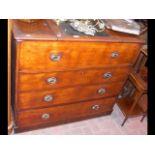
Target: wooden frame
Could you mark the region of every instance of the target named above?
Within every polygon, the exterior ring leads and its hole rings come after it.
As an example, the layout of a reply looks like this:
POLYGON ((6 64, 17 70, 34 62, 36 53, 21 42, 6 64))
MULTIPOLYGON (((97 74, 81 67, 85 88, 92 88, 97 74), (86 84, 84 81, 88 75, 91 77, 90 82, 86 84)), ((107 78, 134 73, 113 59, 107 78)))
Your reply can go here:
POLYGON ((12 20, 8 19, 8 134, 12 134, 13 132, 13 121, 12 117, 11 104, 11 28, 12 26, 11 21, 12 20))

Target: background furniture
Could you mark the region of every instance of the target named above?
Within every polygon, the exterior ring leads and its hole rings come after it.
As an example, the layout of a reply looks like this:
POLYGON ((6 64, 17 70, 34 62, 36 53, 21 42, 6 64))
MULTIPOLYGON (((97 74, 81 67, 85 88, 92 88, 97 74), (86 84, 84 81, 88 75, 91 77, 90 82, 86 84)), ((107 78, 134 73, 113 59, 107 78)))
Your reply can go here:
POLYGON ((142 79, 139 74, 138 74, 134 72, 132 72, 131 74, 130 72, 129 78, 128 80, 130 81, 136 90, 134 94, 135 95, 124 97, 126 98, 122 98, 118 100, 117 99, 117 104, 122 112, 124 114, 125 118, 122 124, 122 126, 124 125, 126 121, 129 117, 133 117, 141 115, 143 115, 143 117, 141 121, 143 120, 146 115, 147 111, 147 102, 143 102, 143 105, 141 105, 142 103, 140 101, 141 97, 145 94, 147 94, 147 85, 145 81, 143 80, 142 79))
POLYGON ((147 49, 147 45, 144 45, 142 48, 139 56, 134 67, 134 69, 136 73, 140 72, 143 68, 147 66, 147 62, 148 54, 147 49))
POLYGON ((144 40, 139 38, 140 37, 109 31, 105 31, 108 35, 100 37, 101 36, 73 36, 68 34, 58 26, 51 20, 41 20, 35 23, 30 24, 16 20, 13 21, 12 60, 12 89, 13 105, 15 120, 15 128, 16 132, 34 129, 47 126, 95 117, 111 113, 116 99, 122 88, 138 56, 144 40))
POLYGON ((143 46, 143 47, 135 65, 134 69, 130 74, 126 83, 127 85, 126 87, 127 91, 124 89, 122 90, 127 92, 122 92, 120 96, 121 97, 117 100, 117 104, 124 115, 125 117, 123 122, 122 125, 123 126, 128 118, 131 117, 140 116, 138 115, 143 115, 143 116, 141 120, 142 122, 147 113, 147 69, 146 65, 147 59, 147 46, 143 46), (142 99, 143 97, 143 101, 142 99))

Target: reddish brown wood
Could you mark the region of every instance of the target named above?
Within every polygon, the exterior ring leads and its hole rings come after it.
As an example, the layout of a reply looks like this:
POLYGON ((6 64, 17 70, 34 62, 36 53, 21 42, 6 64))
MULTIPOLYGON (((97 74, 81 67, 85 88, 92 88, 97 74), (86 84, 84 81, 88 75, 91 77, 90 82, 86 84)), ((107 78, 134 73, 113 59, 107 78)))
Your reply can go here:
POLYGON ((55 42, 43 42, 25 41, 21 43, 20 42, 19 65, 19 70, 30 71, 28 70, 35 71, 48 71, 65 70, 69 68, 73 69, 78 68, 102 67, 107 66, 117 66, 121 64, 125 64, 129 65, 134 63, 135 59, 138 55, 137 51, 138 51, 140 47, 138 44, 116 43, 102 43, 94 42, 90 44, 89 42, 55 42), (59 61, 55 61, 51 60, 51 55, 54 54, 59 54, 61 57, 59 61), (112 53, 114 52, 118 52, 118 57, 114 58, 112 58, 112 53))
MULTIPOLYGON (((11 57, 12 53, 11 52, 11 40, 12 34, 11 36, 12 24, 12 20, 8 19, 8 103, 2 103, 4 104, 8 104, 8 134, 13 134, 14 132, 14 124, 13 120, 14 122, 13 116, 11 104, 12 104, 11 101, 11 96, 12 98, 11 93, 11 83, 12 85, 11 80, 11 60, 12 62, 11 57)), ((3 120, 3 117, 2 118, 3 120)))
POLYGON ((30 24, 31 22, 31 24, 34 23, 38 22, 42 19, 18 19, 18 21, 25 22, 30 24))
POLYGON ((136 88, 138 91, 146 93, 144 92, 147 92, 147 82, 142 79, 140 74, 136 73, 133 71, 132 71, 129 76, 129 79, 136 88))
POLYGON ((115 98, 111 98, 107 99, 99 100, 83 102, 79 103, 66 105, 62 106, 46 108, 34 110, 23 111, 18 113, 17 118, 17 125, 21 128, 25 127, 29 127, 38 126, 43 124, 52 123, 54 124, 58 122, 66 122, 69 120, 77 119, 77 118, 96 115, 103 114, 108 111, 111 111, 111 109, 114 103, 115 98), (50 115, 49 119, 42 119, 42 115, 44 114, 48 114, 50 115), (93 109, 93 106, 95 105, 99 106, 99 109, 93 109))
POLYGON ((22 39, 31 40, 33 38, 34 40, 38 39, 37 40, 47 39, 49 38, 51 40, 56 40, 57 38, 57 36, 55 34, 50 28, 45 20, 41 20, 38 22, 29 24, 29 23, 22 22, 18 20, 13 20, 13 34, 15 39, 18 40, 24 40, 22 39))
POLYGON ((57 89, 52 89, 48 91, 36 91, 32 92, 18 93, 18 96, 17 109, 21 110, 23 109, 27 109, 39 107, 39 108, 44 107, 56 105, 66 104, 69 103, 82 101, 100 98, 114 96, 118 94, 122 87, 123 83, 124 82, 116 82, 118 83, 106 84, 98 85, 80 86, 72 87, 57 89), (48 95, 52 95, 53 99, 53 100, 48 102, 44 101, 44 97, 48 95), (103 88, 107 91, 103 94, 99 94, 98 91, 100 88, 103 88))
POLYGON ((133 117, 138 116, 143 114, 143 110, 139 107, 141 106, 136 105, 132 112, 130 114, 129 111, 130 107, 131 109, 131 105, 133 102, 133 98, 131 97, 129 97, 125 99, 126 98, 124 98, 118 101, 118 103, 117 103, 119 107, 125 116, 126 117, 133 117))
POLYGON ((131 72, 128 79, 132 84, 136 90, 133 95, 129 98, 129 96, 128 96, 125 98, 124 98, 117 100, 117 103, 119 107, 123 113, 125 117, 123 122, 122 125, 123 126, 129 117, 133 117, 141 115, 145 115, 144 116, 142 119, 142 121, 145 116, 146 116, 147 110, 147 102, 145 102, 145 105, 141 105, 140 102, 139 102, 144 94, 147 94, 147 82, 143 80, 142 79, 138 73, 135 73, 134 71, 132 72, 131 72))
POLYGON ((86 69, 81 70, 65 71, 54 72, 46 73, 23 73, 23 72, 19 74, 19 79, 18 88, 20 92, 35 90, 49 90, 55 88, 60 88, 64 87, 81 85, 90 84, 95 84, 110 83, 116 81, 116 82, 121 81, 127 78, 129 71, 129 67, 125 67, 115 68, 114 66, 114 68, 86 69), (56 82, 54 83, 48 83, 48 79, 50 78, 56 78, 56 82), (105 77, 109 72, 112 76, 111 78, 107 78, 105 77))
POLYGON ((91 41, 102 42, 109 42, 134 43, 143 44, 147 42, 147 41, 143 39, 138 36, 126 34, 125 33, 115 32, 110 30, 106 30, 106 34, 107 33, 110 35, 108 36, 101 37, 87 36, 81 36, 77 38, 75 38, 72 36, 67 35, 63 33, 53 20, 42 20, 36 23, 32 24, 30 24, 18 21, 19 20, 14 20, 13 23, 14 28, 13 30, 15 39, 20 40, 44 40, 56 40, 80 41, 86 41, 93 42, 91 41))
POLYGON ((146 63, 148 58, 147 59, 148 55, 147 51, 147 47, 145 44, 141 49, 141 51, 135 64, 134 69, 137 73, 144 67, 145 67, 146 63))
POLYGON ((68 122, 100 115, 110 113, 113 106, 115 97, 117 96, 129 74, 131 68, 135 62, 139 53, 141 46, 144 42, 143 40, 135 36, 110 31, 106 31, 111 35, 104 37, 88 37, 90 36, 74 38, 61 32, 58 26, 51 20, 41 20, 35 23, 30 24, 14 20, 13 25, 13 46, 14 44, 12 69, 13 75, 13 89, 14 109, 16 120, 16 131, 20 131, 29 129, 68 122), (101 101, 99 104, 103 105, 103 109, 93 111, 89 108, 97 102, 101 101), (52 117, 47 120, 40 120, 41 115, 46 112, 50 113, 52 117), (47 84, 47 78, 56 76, 57 80, 56 84, 47 84), (60 54, 61 57, 59 61, 55 61, 51 60, 51 54, 60 54), (112 72, 112 78, 108 79, 103 79, 103 74, 107 72, 112 72), (43 98, 47 95, 53 95, 53 100, 49 102, 45 102, 43 98), (102 87, 106 89, 106 93, 102 95, 97 93, 98 89, 102 87), (111 57, 112 52, 118 52, 118 57, 114 58, 111 57))

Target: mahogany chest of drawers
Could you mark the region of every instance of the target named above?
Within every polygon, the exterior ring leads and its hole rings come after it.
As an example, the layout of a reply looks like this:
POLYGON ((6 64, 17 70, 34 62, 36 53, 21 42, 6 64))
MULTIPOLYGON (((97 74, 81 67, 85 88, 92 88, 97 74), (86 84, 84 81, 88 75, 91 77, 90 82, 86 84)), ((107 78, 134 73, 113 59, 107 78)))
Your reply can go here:
POLYGON ((15 129, 17 132, 27 130, 74 121, 109 114, 112 112, 115 101, 127 78, 129 73, 137 58, 143 41, 137 37, 114 32, 106 31, 110 36, 98 37, 92 37, 84 36, 77 38, 68 35, 62 32, 56 24, 51 20, 42 20, 37 23, 29 24, 14 20, 13 25, 12 52, 12 95, 15 123, 15 129))

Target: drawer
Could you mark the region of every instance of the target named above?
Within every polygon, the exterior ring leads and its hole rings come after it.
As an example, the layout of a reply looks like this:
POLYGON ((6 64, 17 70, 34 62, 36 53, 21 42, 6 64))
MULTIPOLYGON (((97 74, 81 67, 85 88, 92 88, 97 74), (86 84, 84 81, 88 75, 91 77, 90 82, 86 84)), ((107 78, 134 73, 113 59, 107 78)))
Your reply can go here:
POLYGON ((122 64, 133 64, 138 54, 138 50, 140 47, 139 45, 132 43, 110 43, 80 42, 63 42, 59 41, 55 42, 42 42, 25 41, 20 44, 19 60, 19 70, 34 71, 55 71, 67 69, 84 68, 100 67, 109 66, 114 66, 122 64))
POLYGON ((54 105, 66 104, 74 102, 90 100, 91 99, 96 99, 106 97, 113 96, 117 95, 120 91, 124 82, 116 82, 109 84, 96 85, 80 86, 57 89, 53 89, 48 91, 40 91, 26 92, 18 93, 17 109, 19 110, 26 109, 41 107, 46 107, 54 105))
POLYGON ((47 108, 33 110, 29 110, 20 112, 17 113, 16 117, 17 122, 16 122, 18 127, 20 128, 37 126, 42 125, 48 124, 50 123, 51 125, 58 124, 64 122, 64 123, 73 120, 71 121, 81 118, 85 118, 90 116, 101 115, 107 112, 113 111, 112 110, 112 108, 114 104, 115 98, 109 98, 107 99, 106 99, 83 102, 72 104, 60 106, 47 108))
POLYGON ((117 68, 113 68, 95 69, 90 69, 71 71, 63 71, 47 73, 31 73, 33 74, 25 73, 21 73, 19 74, 18 83, 18 87, 19 91, 24 92, 22 91, 41 90, 47 90, 53 88, 57 88, 80 85, 89 84, 101 84, 116 81, 121 81, 126 79, 128 75, 129 69, 128 67, 121 67, 117 68))

